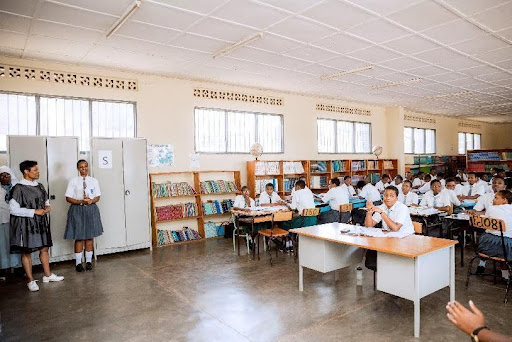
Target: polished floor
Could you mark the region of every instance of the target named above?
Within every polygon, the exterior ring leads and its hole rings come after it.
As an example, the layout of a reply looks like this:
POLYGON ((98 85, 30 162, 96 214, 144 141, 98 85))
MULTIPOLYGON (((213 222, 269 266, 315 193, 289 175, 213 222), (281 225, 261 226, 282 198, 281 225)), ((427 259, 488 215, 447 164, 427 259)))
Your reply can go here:
MULTIPOLYGON (((99 257, 93 272, 78 274, 70 262, 53 265, 53 271, 66 277, 63 283, 39 284, 41 289, 38 293, 29 293, 22 278, 14 278, 0 284, 1 341, 278 341, 418 341, 413 338, 413 306, 412 302, 373 290, 373 279, 371 271, 364 271, 364 286, 357 287, 354 268, 340 270, 340 280, 335 282, 334 275, 305 270, 304 293, 298 292, 298 268, 291 255, 281 254, 270 268, 268 256, 259 261, 245 255, 239 257, 233 252, 230 240, 219 238, 202 242, 158 249, 151 252, 146 250, 99 257)), ((463 290, 466 267, 461 269, 457 250, 456 298, 465 304, 471 298, 485 314, 491 329, 512 335, 512 303, 503 304, 504 286, 494 285, 491 280, 473 278, 468 293, 463 290)), ((444 307, 449 298, 449 289, 443 289, 421 300, 421 341, 459 341, 468 339, 447 320, 444 307)), ((39 269, 36 277, 40 279, 42 275, 39 269)), ((468 247, 467 256, 473 254, 468 247)))

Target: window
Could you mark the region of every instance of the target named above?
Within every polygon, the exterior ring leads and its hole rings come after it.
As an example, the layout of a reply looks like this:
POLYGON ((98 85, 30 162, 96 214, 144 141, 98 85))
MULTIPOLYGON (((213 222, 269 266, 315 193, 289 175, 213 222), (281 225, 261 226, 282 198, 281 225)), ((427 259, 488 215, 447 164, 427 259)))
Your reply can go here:
POLYGON ((113 102, 84 99, 50 97, 35 95, 23 95, 4 93, 0 93, 0 151, 6 151, 6 135, 78 136, 81 151, 88 151, 90 147, 90 137, 136 137, 135 125, 136 121, 135 114, 135 104, 124 102, 113 102))
POLYGON ((371 124, 367 123, 346 121, 327 119, 323 119, 317 118, 317 135, 318 153, 371 153, 371 124))
POLYGON ((404 127, 404 152, 407 154, 436 154, 436 131, 432 129, 427 129, 408 127, 404 127))
POLYGON ((461 154, 465 154, 467 149, 468 150, 472 150, 481 149, 481 134, 473 133, 469 133, 459 132, 458 135, 458 153, 461 154))
POLYGON ((252 145, 256 142, 260 143, 263 147, 264 153, 283 153, 283 120, 282 115, 232 111, 219 109, 201 108, 195 108, 195 151, 205 153, 248 153, 252 145))

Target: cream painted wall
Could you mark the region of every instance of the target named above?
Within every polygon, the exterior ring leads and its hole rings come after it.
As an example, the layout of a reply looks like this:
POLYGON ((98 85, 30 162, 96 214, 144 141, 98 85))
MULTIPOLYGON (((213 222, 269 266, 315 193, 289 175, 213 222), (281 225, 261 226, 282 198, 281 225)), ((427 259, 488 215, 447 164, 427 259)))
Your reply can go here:
MULTIPOLYGON (((189 169, 189 154, 194 153, 194 107, 208 107, 283 114, 284 118, 284 154, 266 155, 262 159, 323 159, 346 158, 371 158, 373 155, 326 155, 317 153, 316 132, 316 117, 372 122, 372 145, 384 146, 383 158, 397 158, 401 160, 400 167, 404 165, 403 146, 403 124, 418 127, 431 127, 437 129, 438 154, 455 154, 457 150, 457 133, 459 120, 435 116, 437 121, 435 125, 404 121, 405 110, 400 107, 388 108, 365 105, 330 99, 202 81, 197 81, 104 69, 0 57, 0 65, 31 66, 37 68, 107 76, 138 80, 140 88, 138 92, 77 86, 22 79, 0 78, 0 91, 42 94, 49 95, 135 101, 137 105, 137 116, 138 136, 147 138, 150 144, 172 144, 175 149, 175 164, 171 167, 151 171, 181 171, 189 169), (204 87, 219 90, 239 91, 245 93, 280 97, 284 99, 284 106, 275 106, 199 98, 193 96, 193 87, 204 87), (372 117, 317 111, 314 106, 319 102, 368 109, 372 111, 372 117)), ((253 158, 248 155, 209 155, 205 154, 200 157, 201 170, 242 170, 242 182, 246 180, 245 170, 245 162, 253 158)), ((483 148, 506 147, 512 146, 509 134, 511 125, 495 125, 479 123, 483 129, 475 131, 482 132, 483 148)))

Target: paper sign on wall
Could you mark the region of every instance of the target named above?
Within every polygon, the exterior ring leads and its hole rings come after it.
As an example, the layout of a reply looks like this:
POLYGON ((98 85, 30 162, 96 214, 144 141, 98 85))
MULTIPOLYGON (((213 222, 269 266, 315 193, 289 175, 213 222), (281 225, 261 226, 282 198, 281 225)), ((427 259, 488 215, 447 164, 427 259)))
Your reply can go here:
POLYGON ((99 150, 98 153, 98 167, 104 169, 110 169, 113 167, 112 162, 112 150, 99 150))

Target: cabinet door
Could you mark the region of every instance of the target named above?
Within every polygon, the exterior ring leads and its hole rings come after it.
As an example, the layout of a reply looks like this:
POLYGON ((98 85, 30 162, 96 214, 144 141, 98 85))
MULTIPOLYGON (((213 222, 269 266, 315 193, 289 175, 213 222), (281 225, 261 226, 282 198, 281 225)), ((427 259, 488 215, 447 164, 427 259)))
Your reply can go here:
POLYGON ((66 202, 65 195, 66 189, 70 179, 78 175, 76 164, 78 160, 78 138, 74 137, 47 137, 47 144, 48 174, 48 191, 50 198, 51 207, 50 218, 50 225, 52 234, 53 246, 51 249, 51 258, 64 259, 68 256, 73 256, 74 250, 74 241, 63 239, 67 220, 67 212, 70 204, 66 202))
POLYGON ((96 239, 98 254, 102 254, 110 248, 126 247, 125 211, 124 198, 123 163, 122 140, 118 139, 111 139, 93 138, 91 141, 91 153, 90 158, 92 165, 92 176, 98 180, 101 192, 101 196, 100 200, 97 204, 99 208, 104 230, 104 234, 96 239))
POLYGON ((149 242, 150 238, 149 199, 149 189, 147 163, 147 143, 145 139, 124 139, 123 144, 124 176, 125 188, 125 210, 126 220, 127 242, 128 246, 142 243, 149 242))
POLYGON ((38 162, 40 173, 39 182, 44 185, 45 189, 48 189, 47 164, 46 137, 40 136, 8 136, 9 165, 15 174, 18 180, 24 179, 19 169, 19 165, 22 161, 29 160, 33 160, 38 162))

